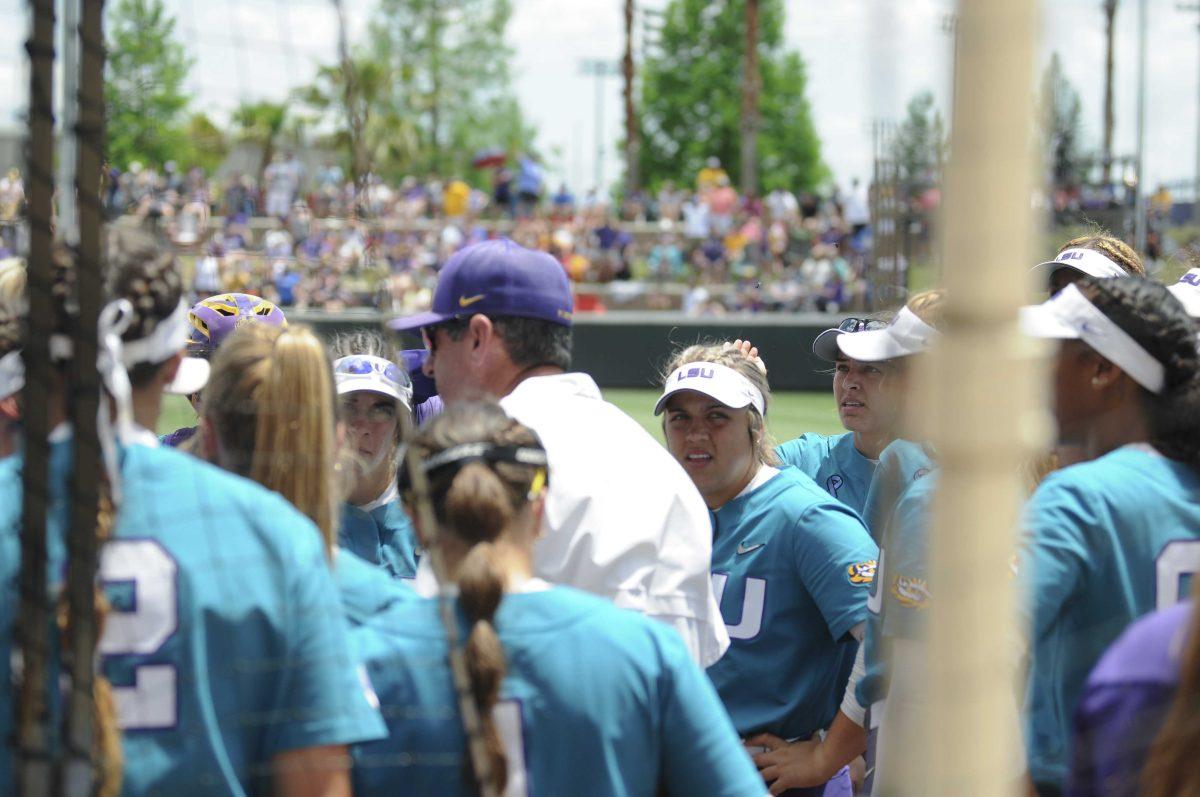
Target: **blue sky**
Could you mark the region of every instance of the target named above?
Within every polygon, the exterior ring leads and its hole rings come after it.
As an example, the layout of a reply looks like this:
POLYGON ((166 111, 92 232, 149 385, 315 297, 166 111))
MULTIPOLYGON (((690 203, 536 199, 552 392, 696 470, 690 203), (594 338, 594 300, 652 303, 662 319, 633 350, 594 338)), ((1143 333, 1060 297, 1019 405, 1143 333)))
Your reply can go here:
MULTIPOLYGON (((907 99, 922 88, 932 89, 944 109, 949 97, 951 42, 941 23, 954 4, 943 0, 788 0, 787 42, 801 51, 809 67, 808 93, 828 163, 841 184, 870 170, 870 123, 873 118, 899 118, 907 99)), ((196 107, 221 118, 242 99, 284 96, 289 88, 309 80, 316 64, 336 57, 336 24, 330 0, 168 0, 168 8, 177 16, 179 35, 196 61, 190 80, 196 107)), ((515 51, 515 87, 524 110, 540 130, 538 143, 554 170, 579 190, 591 186, 595 170, 595 99, 593 79, 580 73, 581 58, 618 58, 621 51, 621 0, 516 0, 508 38, 515 51)), ((1196 168, 1198 15, 1176 11, 1174 0, 1150 0, 1147 174, 1151 183, 1192 177, 1196 168)), ((1096 146, 1100 135, 1104 43, 1100 0, 1043 0, 1042 65, 1057 50, 1083 101, 1085 141, 1096 146)), ((0 0, 0 51, 10 55, 0 59, 0 121, 12 124, 17 120, 25 90, 24 55, 25 16, 21 0, 0 0)), ((1136 2, 1122 0, 1118 22, 1116 150, 1133 153, 1136 80, 1136 2)), ((621 129, 620 81, 611 77, 603 90, 606 139, 616 143, 621 129)), ((362 33, 374 0, 344 0, 352 38, 362 33)), ((606 179, 618 177, 621 166, 615 144, 606 148, 606 179)), ((642 5, 661 9, 666 0, 643 0, 642 5)))

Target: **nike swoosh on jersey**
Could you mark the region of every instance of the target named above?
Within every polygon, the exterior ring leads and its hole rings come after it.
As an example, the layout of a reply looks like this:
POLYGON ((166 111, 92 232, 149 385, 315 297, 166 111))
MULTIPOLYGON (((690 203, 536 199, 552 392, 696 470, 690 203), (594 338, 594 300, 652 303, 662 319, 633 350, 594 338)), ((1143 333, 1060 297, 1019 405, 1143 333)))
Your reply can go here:
POLYGON ((753 545, 747 546, 740 542, 735 552, 740 555, 750 553, 765 546, 765 543, 760 543, 753 545))
POLYGON ((479 294, 471 297, 460 297, 458 302, 459 306, 465 308, 485 298, 486 294, 479 294))

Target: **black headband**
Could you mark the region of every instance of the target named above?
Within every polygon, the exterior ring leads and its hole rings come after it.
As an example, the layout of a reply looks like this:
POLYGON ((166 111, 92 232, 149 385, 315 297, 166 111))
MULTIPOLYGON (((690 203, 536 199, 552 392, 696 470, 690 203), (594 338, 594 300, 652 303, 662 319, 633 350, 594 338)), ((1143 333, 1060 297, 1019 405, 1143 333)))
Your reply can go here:
MULTIPOLYGON (((489 464, 503 462, 547 469, 548 460, 545 450, 541 448, 507 445, 497 445, 485 442, 475 442, 456 445, 439 452, 422 461, 421 468, 426 474, 451 466, 461 467, 465 463, 473 461, 483 461, 489 464)), ((398 486, 401 492, 405 492, 412 488, 407 468, 401 468, 398 477, 398 486)))

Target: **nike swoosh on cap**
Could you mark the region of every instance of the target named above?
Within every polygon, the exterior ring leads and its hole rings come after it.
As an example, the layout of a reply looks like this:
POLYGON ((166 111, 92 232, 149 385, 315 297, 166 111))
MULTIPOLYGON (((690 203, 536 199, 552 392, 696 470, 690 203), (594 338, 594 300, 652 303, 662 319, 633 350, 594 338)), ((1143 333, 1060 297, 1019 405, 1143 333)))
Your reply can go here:
POLYGON ((480 294, 470 297, 466 297, 464 296, 459 298, 459 306, 465 308, 485 298, 486 294, 480 294))
POLYGON ((749 553, 759 549, 765 546, 765 543, 760 543, 753 545, 747 546, 740 542, 735 552, 740 555, 749 553))

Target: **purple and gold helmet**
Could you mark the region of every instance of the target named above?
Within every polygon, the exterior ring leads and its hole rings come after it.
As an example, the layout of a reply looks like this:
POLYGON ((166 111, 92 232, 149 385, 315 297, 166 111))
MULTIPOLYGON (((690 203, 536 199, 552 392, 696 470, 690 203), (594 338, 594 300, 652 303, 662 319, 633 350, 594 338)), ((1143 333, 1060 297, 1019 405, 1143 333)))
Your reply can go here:
POLYGON ((192 307, 189 313, 190 332, 185 354, 192 357, 210 358, 226 337, 236 329, 246 324, 263 323, 271 326, 282 327, 288 325, 283 312, 273 303, 260 297, 239 293, 226 293, 203 299, 192 307))

